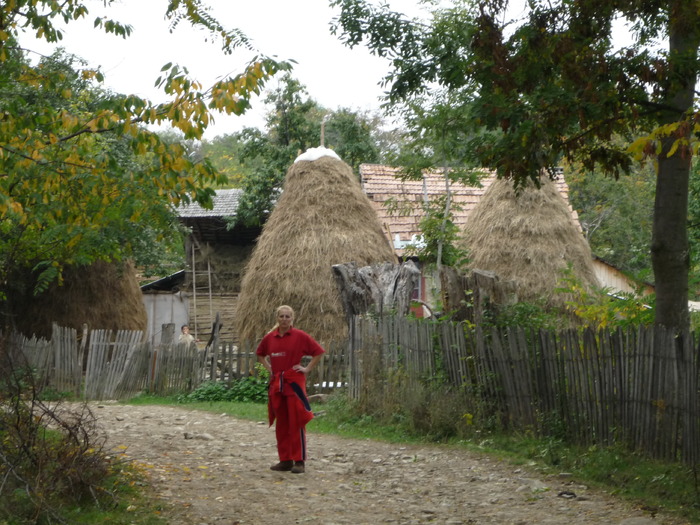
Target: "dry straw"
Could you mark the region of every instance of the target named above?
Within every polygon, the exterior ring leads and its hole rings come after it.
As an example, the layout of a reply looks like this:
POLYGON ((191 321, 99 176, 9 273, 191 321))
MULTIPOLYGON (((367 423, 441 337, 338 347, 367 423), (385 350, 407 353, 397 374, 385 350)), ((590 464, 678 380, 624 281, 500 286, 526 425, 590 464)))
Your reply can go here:
POLYGON ((548 306, 561 307, 570 297, 565 294, 554 293, 555 288, 559 287, 567 265, 571 263, 574 276, 587 288, 599 285, 594 271, 590 247, 584 238, 556 184, 547 178, 543 178, 539 189, 531 182, 516 195, 512 181, 495 180, 466 220, 463 242, 469 253, 472 268, 493 271, 502 280, 516 281, 519 301, 528 302, 543 299, 548 306))
POLYGON ((52 285, 48 291, 36 297, 26 297, 17 308, 16 326, 19 331, 29 336, 34 335, 50 339, 52 332, 52 322, 61 326, 75 328, 80 332, 84 323, 91 329, 130 330, 147 330, 147 315, 134 266, 130 262, 114 263, 98 261, 87 266, 65 268, 63 285, 52 285))
POLYGON ((265 225, 244 274, 235 323, 240 341, 254 344, 273 326, 275 308, 283 303, 292 306, 296 313, 295 326, 305 330, 322 343, 340 340, 346 336, 347 328, 338 290, 331 269, 334 264, 354 262, 361 266, 384 262, 396 262, 394 252, 383 232, 375 211, 349 166, 338 159, 324 156, 314 161, 299 161, 293 164, 287 172, 282 195, 265 225))

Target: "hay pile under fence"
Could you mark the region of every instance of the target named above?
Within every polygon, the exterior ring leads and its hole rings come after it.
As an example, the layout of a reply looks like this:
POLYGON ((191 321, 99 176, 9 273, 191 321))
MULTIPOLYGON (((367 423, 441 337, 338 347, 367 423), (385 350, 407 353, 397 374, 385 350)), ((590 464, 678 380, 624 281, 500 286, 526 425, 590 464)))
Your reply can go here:
POLYGON ((54 323, 81 331, 84 323, 92 329, 121 330, 136 330, 145 331, 147 326, 147 315, 134 266, 130 262, 116 263, 97 261, 88 266, 68 267, 64 272, 62 285, 52 284, 47 291, 35 297, 28 294, 22 298, 13 298, 13 309, 14 323, 16 330, 30 337, 34 335, 49 339, 52 334, 52 327, 54 323))
POLYGON ((274 312, 277 306, 288 303, 296 312, 295 326, 307 331, 320 342, 328 342, 346 338, 347 328, 339 292, 332 273, 333 264, 353 262, 360 266, 384 262, 396 262, 396 257, 383 232, 375 211, 349 166, 335 157, 323 156, 314 161, 298 160, 288 169, 281 197, 264 227, 244 274, 235 323, 240 341, 258 341, 274 324, 274 312))
POLYGON ((518 300, 524 302, 544 299, 546 306, 560 307, 571 298, 566 294, 554 292, 561 284, 567 265, 571 264, 573 273, 583 286, 589 288, 599 285, 594 270, 590 248, 574 220, 570 209, 553 181, 543 178, 539 189, 531 182, 517 194, 510 180, 498 180, 493 183, 469 216, 463 235, 464 247, 468 250, 471 268, 492 271, 502 280, 511 280, 516 282, 518 300))

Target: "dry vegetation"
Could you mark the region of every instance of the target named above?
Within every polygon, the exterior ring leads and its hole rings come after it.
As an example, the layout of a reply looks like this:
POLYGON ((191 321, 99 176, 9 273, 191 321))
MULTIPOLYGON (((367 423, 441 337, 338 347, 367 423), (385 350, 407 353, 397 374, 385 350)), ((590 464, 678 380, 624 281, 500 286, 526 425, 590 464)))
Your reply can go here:
POLYGON ((288 171, 281 197, 265 226, 246 269, 237 310, 236 327, 242 341, 256 341, 266 333, 274 322, 274 309, 281 304, 288 304, 296 310, 296 326, 308 332, 322 343, 345 338, 346 332, 345 317, 331 267, 335 264, 354 262, 361 266, 384 262, 395 262, 395 255, 384 234, 375 212, 350 167, 342 161, 329 157, 323 157, 314 161, 298 161, 288 171))
POLYGON ((63 284, 55 283, 44 293, 35 297, 29 291, 13 305, 15 329, 29 336, 35 335, 50 339, 52 332, 52 324, 56 323, 60 326, 74 328, 81 332, 83 323, 87 323, 91 329, 130 330, 147 330, 147 316, 135 269, 131 263, 111 263, 99 261, 88 266, 70 267, 66 269, 63 278, 63 284))
POLYGON ((519 301, 536 301, 545 298, 548 306, 561 306, 568 298, 563 294, 552 294, 553 290, 559 286, 564 271, 570 263, 574 276, 586 287, 597 286, 598 282, 593 269, 590 247, 572 218, 571 211, 553 182, 543 177, 541 190, 531 183, 517 194, 511 181, 498 180, 493 183, 470 215, 464 233, 464 245, 469 253, 471 268, 492 271, 503 281, 516 281, 519 301))

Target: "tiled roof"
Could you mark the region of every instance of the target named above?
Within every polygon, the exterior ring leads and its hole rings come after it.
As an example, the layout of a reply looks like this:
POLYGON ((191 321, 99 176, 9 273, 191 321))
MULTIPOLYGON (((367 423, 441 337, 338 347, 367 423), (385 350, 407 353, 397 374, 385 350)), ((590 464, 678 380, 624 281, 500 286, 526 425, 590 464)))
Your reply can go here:
POLYGON ((211 210, 201 207, 198 203, 194 202, 181 206, 178 210, 178 215, 183 218, 218 217, 230 217, 235 215, 238 207, 240 197, 244 191, 240 189, 218 189, 213 199, 213 207, 211 210))
MULTIPOLYGON (((387 236, 400 256, 403 251, 403 247, 420 234, 419 223, 423 216, 421 205, 425 193, 431 198, 445 193, 445 183, 443 175, 437 172, 424 174, 423 180, 409 180, 403 181, 397 177, 400 168, 374 164, 361 164, 360 175, 363 188, 377 212, 381 224, 387 236), (391 199, 398 201, 403 213, 391 213, 387 207, 391 199)), ((453 221, 460 230, 464 228, 469 214, 495 179, 495 172, 484 171, 480 187, 468 186, 454 181, 451 185, 453 204, 460 209, 453 210, 453 221)), ((557 181, 561 193, 568 204, 568 187, 561 176, 557 181)), ((572 214, 577 225, 578 221, 577 215, 573 209, 572 214)))

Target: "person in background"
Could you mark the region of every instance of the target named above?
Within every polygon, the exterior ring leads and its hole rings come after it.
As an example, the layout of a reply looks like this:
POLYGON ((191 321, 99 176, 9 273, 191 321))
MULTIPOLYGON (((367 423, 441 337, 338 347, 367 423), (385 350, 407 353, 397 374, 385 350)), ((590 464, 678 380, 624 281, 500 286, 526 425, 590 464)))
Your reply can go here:
POLYGON ((190 333, 188 324, 184 324, 181 328, 181 333, 177 342, 182 343, 191 344, 195 342, 194 336, 190 333))
POLYGON ((306 376, 317 365, 325 351, 320 344, 304 331, 293 327, 294 313, 293 309, 285 304, 276 309, 276 324, 270 332, 264 336, 256 350, 259 362, 269 371, 271 376, 268 394, 268 413, 270 426, 276 420, 275 429, 279 462, 269 468, 275 471, 290 471, 297 474, 305 472, 306 450, 305 426, 313 417, 306 393, 306 376), (307 366, 302 366, 301 361, 304 356, 312 356, 307 366))

